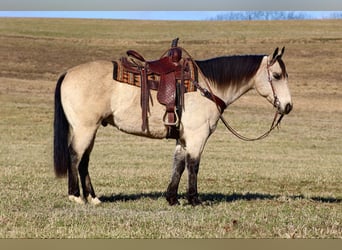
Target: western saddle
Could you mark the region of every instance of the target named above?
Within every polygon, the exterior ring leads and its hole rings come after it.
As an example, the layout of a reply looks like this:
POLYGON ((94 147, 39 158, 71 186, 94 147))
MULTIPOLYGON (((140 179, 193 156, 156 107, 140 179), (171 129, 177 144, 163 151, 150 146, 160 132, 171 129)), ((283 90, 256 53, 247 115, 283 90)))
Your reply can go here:
POLYGON ((142 127, 142 131, 149 131, 148 122, 149 102, 153 103, 150 91, 157 90, 157 98, 158 102, 166 107, 165 113, 163 119, 164 124, 168 130, 167 138, 179 138, 179 130, 182 112, 184 105, 184 93, 188 92, 197 91, 193 81, 197 81, 197 71, 193 64, 191 58, 182 58, 182 48, 178 47, 178 37, 172 41, 171 47, 159 60, 148 61, 141 55, 137 52, 133 50, 128 50, 126 55, 130 56, 130 61, 127 57, 123 57, 118 60, 113 62, 114 67, 113 78, 118 81, 139 87, 141 88, 142 127))

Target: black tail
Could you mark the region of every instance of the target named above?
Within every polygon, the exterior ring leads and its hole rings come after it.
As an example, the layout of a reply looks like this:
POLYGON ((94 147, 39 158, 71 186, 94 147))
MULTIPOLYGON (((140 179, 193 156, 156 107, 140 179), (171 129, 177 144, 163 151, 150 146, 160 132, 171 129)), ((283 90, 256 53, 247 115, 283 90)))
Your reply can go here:
POLYGON ((71 163, 70 155, 68 147, 68 143, 69 125, 64 112, 61 101, 61 85, 65 77, 66 73, 65 73, 58 79, 55 91, 55 103, 54 126, 54 167, 55 173, 57 177, 63 177, 67 175, 67 170, 71 163))

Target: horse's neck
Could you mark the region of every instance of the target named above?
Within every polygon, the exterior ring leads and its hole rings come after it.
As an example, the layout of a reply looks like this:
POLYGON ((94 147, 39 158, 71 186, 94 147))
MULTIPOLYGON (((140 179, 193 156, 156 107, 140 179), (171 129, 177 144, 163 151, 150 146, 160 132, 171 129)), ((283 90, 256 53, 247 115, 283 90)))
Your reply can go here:
POLYGON ((253 88, 254 77, 248 81, 242 82, 238 85, 228 85, 227 88, 218 90, 219 89, 214 88, 213 92, 225 102, 227 106, 231 104, 241 97, 244 94, 253 88))
POLYGON ((227 84, 227 87, 221 90, 217 89, 215 89, 215 90, 217 94, 221 99, 225 101, 227 106, 233 103, 234 102, 250 90, 254 88, 255 88, 255 84, 258 79, 263 78, 263 74, 265 74, 265 69, 267 65, 268 56, 264 56, 255 75, 248 80, 241 80, 243 81, 237 84, 227 84))

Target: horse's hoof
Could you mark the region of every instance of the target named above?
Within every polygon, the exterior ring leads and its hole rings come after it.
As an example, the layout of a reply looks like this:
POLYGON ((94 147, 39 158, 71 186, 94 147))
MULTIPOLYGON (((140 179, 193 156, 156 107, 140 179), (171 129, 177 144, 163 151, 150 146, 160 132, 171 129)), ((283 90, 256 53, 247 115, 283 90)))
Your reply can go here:
POLYGON ((87 198, 87 202, 90 204, 94 205, 98 205, 102 202, 97 198, 99 197, 92 197, 90 194, 87 198))
POLYGON ((176 199, 172 201, 169 201, 169 205, 171 206, 180 205, 180 201, 179 203, 178 199, 176 199))
POLYGON ((179 201, 178 201, 177 197, 167 197, 166 199, 168 202, 170 206, 179 205, 180 205, 179 201))
POLYGON ((193 206, 203 205, 202 204, 202 203, 199 199, 198 197, 192 197, 188 199, 189 204, 193 206))
POLYGON ((80 204, 84 205, 85 203, 85 202, 82 198, 81 196, 68 195, 70 196, 68 197, 70 201, 75 202, 78 204, 80 204))

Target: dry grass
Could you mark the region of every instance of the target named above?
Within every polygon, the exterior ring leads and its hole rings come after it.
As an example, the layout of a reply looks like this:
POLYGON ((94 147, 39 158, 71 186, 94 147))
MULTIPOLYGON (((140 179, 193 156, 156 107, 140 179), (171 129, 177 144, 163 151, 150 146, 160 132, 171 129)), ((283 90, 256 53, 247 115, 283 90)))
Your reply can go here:
MULTIPOLYGON (((1 137, 0 154, 0 238, 7 238, 342 238, 342 191, 341 187, 342 103, 341 72, 342 66, 342 44, 341 21, 235 22, 149 22, 94 20, 42 19, 0 19, 0 133, 1 137), (91 160, 90 170, 97 193, 108 201, 98 206, 79 206, 67 201, 67 181, 54 179, 52 164, 52 140, 53 94, 57 75, 70 67, 86 61, 98 59, 116 59, 128 49, 140 50, 148 58, 159 56, 176 36, 181 37, 180 44, 198 58, 211 57, 226 54, 271 53, 276 46, 286 46, 285 59, 290 77, 290 85, 295 105, 292 113, 284 119, 281 130, 272 134, 267 140, 255 143, 242 142, 232 136, 220 125, 209 141, 202 158, 199 179, 199 189, 204 205, 196 208, 187 205, 183 195, 181 199, 182 206, 169 207, 163 196, 170 174, 174 141, 152 140, 123 134, 112 128, 100 128, 91 160)), ((247 135, 256 135, 267 129, 272 118, 272 108, 252 91, 233 105, 225 114, 232 124, 247 135)), ((187 178, 185 174, 180 185, 181 195, 185 194, 187 178)))

